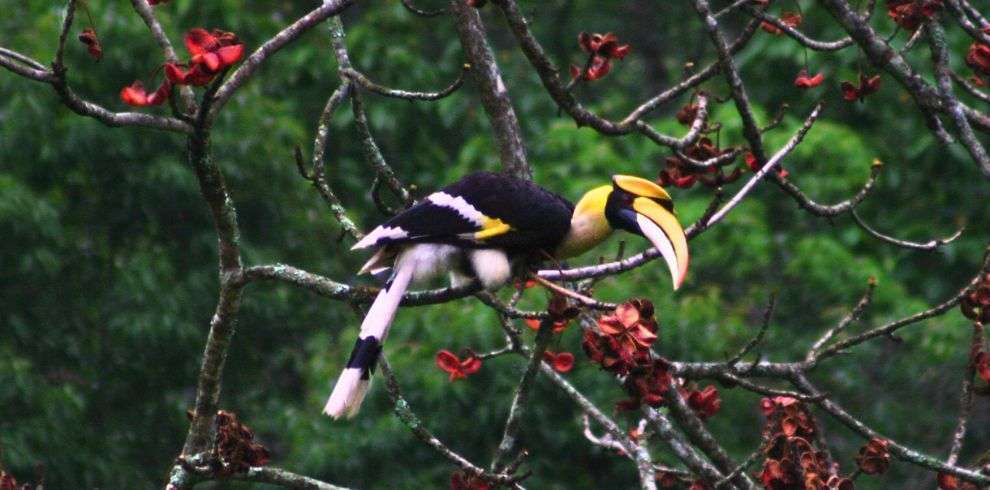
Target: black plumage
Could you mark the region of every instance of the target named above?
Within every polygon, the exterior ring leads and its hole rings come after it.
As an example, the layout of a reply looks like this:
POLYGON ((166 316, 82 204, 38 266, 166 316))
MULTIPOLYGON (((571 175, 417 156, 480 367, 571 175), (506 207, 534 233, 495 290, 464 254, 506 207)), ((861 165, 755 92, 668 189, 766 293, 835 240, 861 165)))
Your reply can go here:
POLYGON ((502 174, 487 172, 477 172, 468 175, 422 200, 415 205, 382 224, 380 228, 399 228, 407 233, 402 237, 383 237, 375 242, 374 247, 407 243, 442 243, 473 248, 501 248, 510 253, 543 251, 550 254, 568 233, 574 206, 568 200, 529 181, 502 174), (467 216, 464 209, 459 209, 459 203, 438 204, 436 196, 441 193, 454 198, 462 198, 465 203, 485 216, 480 224, 476 216, 467 216), (509 226, 508 230, 482 238, 474 238, 475 233, 486 231, 486 223, 492 220, 499 220, 509 226))

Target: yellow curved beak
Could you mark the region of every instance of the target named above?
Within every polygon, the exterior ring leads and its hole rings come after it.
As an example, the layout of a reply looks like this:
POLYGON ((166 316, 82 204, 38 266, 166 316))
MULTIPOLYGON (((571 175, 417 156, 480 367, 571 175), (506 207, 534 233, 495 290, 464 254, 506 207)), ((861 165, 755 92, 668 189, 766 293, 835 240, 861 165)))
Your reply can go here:
POLYGON ((689 262, 689 255, 686 236, 680 224, 674 214, 653 200, 645 197, 638 197, 633 200, 632 206, 637 215, 637 222, 643 234, 661 253, 670 271, 673 283, 673 289, 677 290, 685 279, 689 262))

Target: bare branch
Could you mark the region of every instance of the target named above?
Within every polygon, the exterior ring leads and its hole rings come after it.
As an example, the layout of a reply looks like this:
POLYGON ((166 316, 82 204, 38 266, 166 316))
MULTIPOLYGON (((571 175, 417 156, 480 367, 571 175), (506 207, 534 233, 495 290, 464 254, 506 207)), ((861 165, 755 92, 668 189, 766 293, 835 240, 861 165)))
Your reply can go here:
POLYGON ((491 471, 498 472, 503 471, 515 447, 522 414, 525 410, 531 388, 536 377, 538 368, 543 362, 544 352, 553 338, 553 320, 549 318, 542 320, 534 342, 526 368, 516 388, 504 428, 504 432, 491 465, 491 471))
POLYGON ((756 335, 733 356, 725 362, 730 369, 743 359, 747 355, 758 345, 761 343, 769 327, 772 316, 775 308, 776 300, 776 294, 771 294, 769 298, 767 306, 765 307, 760 327, 756 335))
POLYGON ((462 86, 466 74, 470 69, 470 64, 464 64, 461 71, 456 79, 448 86, 436 92, 419 92, 388 88, 372 81, 363 74, 351 68, 343 68, 340 70, 342 74, 355 82, 360 86, 365 89, 383 96, 408 100, 411 101, 433 101, 442 99, 452 94, 462 86))
POLYGON ((824 41, 816 40, 806 35, 800 31, 786 24, 779 19, 766 13, 761 9, 748 4, 744 9, 751 15, 778 28, 803 46, 816 51, 837 51, 853 45, 853 41, 851 37, 847 37, 834 41, 824 41))
POLYGON ((669 419, 662 412, 644 406, 643 411, 648 419, 655 428, 659 437, 669 446, 676 457, 681 461, 693 472, 701 476, 703 480, 713 485, 725 477, 696 450, 673 426, 669 419))
MULTIPOLYGON (((387 163, 371 132, 360 94, 352 92, 351 97, 352 112, 355 119, 355 125, 361 137, 363 151, 367 160, 375 170, 377 174, 400 199, 408 206, 412 204, 413 200, 407 188, 400 182, 393 169, 387 163)), ((345 33, 342 22, 339 17, 333 17, 330 22, 330 32, 336 58, 341 71, 347 70, 352 68, 345 40, 345 33)), ((341 73, 342 83, 348 83, 350 79, 341 73)))
POLYGON ((973 326, 973 332, 969 351, 960 390, 960 406, 956 429, 953 434, 952 440, 946 464, 956 464, 962 450, 968 427, 968 421, 972 411, 974 394, 973 389, 973 379, 976 373, 976 358, 983 348, 984 340, 984 329, 982 323, 976 322, 973 326))
MULTIPOLYGON (((358 303, 368 303, 372 302, 380 289, 375 287, 353 286, 337 282, 323 276, 315 274, 284 264, 249 266, 245 271, 243 280, 247 282, 266 280, 275 280, 296 286, 327 298, 358 303)), ((453 300, 467 297, 479 292, 482 287, 473 283, 458 287, 450 287, 430 290, 407 292, 401 305, 405 306, 417 306, 449 302, 453 300)))
POLYGON ((55 79, 54 74, 48 70, 44 69, 42 65, 29 57, 5 48, 0 48, 0 66, 1 66, 20 76, 41 82, 50 83, 55 79))
POLYGON ((854 208, 850 213, 856 223, 864 230, 872 236, 882 241, 904 248, 917 250, 932 251, 952 242, 962 235, 965 227, 962 227, 950 236, 943 238, 933 239, 923 243, 898 239, 881 233, 877 231, 864 222, 854 208))
POLYGON ((472 67, 472 74, 479 91, 482 103, 491 123, 495 141, 499 150, 503 171, 521 178, 532 179, 532 172, 528 162, 521 129, 500 70, 497 64, 492 50, 488 43, 484 25, 476 8, 469 6, 464 0, 450 0, 449 9, 453 15, 462 47, 467 58, 472 67))
POLYGON ((867 289, 855 307, 833 327, 828 330, 812 345, 807 354, 805 360, 806 365, 812 366, 817 362, 819 354, 826 344, 836 335, 840 333, 851 324, 859 319, 862 314, 870 304, 877 284, 875 277, 870 277, 868 283, 867 289))
POLYGON ((438 452, 447 459, 469 473, 492 483, 511 484, 517 481, 516 477, 502 473, 495 474, 487 472, 480 467, 475 465, 465 458, 448 447, 428 430, 420 419, 411 409, 409 404, 403 397, 396 378, 385 356, 383 354, 379 359, 379 365, 386 380, 386 390, 393 405, 394 412, 399 419, 408 426, 415 436, 438 452))
POLYGON ((802 126, 782 148, 768 160, 738 192, 717 212, 705 223, 705 227, 709 227, 717 223, 742 201, 749 192, 770 172, 801 142, 821 113, 822 104, 818 103, 815 107, 802 126))
POLYGON ((783 190, 793 198, 801 208, 815 216, 822 217, 832 217, 851 211, 865 199, 873 188, 884 165, 877 159, 871 166, 869 175, 863 186, 855 195, 850 198, 834 204, 821 204, 813 200, 803 193, 799 187, 790 181, 775 174, 771 174, 770 178, 783 190))
MULTIPOLYGON (((328 99, 319 119, 315 136, 312 163, 312 175, 308 177, 304 175, 313 184, 330 208, 334 216, 344 230, 356 240, 360 240, 363 234, 354 222, 350 219, 342 202, 330 186, 326 175, 325 164, 326 147, 329 140, 330 127, 333 114, 339 105, 351 95, 353 88, 350 82, 343 82, 328 99)), ((301 154, 299 154, 297 163, 302 169, 301 154)))
MULTIPOLYGON (((670 383, 665 395, 670 415, 678 424, 693 445, 701 450, 723 474, 727 475, 733 472, 737 465, 729 456, 727 452, 709 431, 701 420, 694 412, 681 395, 674 383, 670 383)), ((740 488, 755 490, 757 487, 748 474, 740 473, 733 479, 740 488)))
MULTIPOLYGON (((248 468, 246 472, 229 475, 217 475, 209 466, 196 467, 186 464, 186 469, 194 474, 199 481, 205 481, 214 480, 218 481, 227 480, 246 481, 250 482, 265 483, 291 489, 310 490, 348 490, 347 488, 338 486, 306 476, 293 473, 283 469, 269 466, 248 468)), ((180 488, 178 484, 173 483, 169 488, 180 488)))
POLYGON ((874 328, 856 336, 837 342, 822 350, 818 356, 819 360, 832 356, 848 348, 862 343, 875 337, 892 335, 895 331, 906 326, 943 314, 959 304, 968 289, 979 282, 983 274, 990 271, 990 254, 984 260, 983 266, 978 274, 954 295, 945 301, 933 307, 905 318, 899 319, 878 327, 874 328))
POLYGON ((937 20, 933 18, 926 24, 937 81, 937 87, 945 107, 955 125, 963 145, 982 170, 985 176, 990 177, 990 156, 977 138, 958 99, 954 96, 949 64, 949 57, 944 30, 937 20))
POLYGON ((419 16, 428 17, 434 17, 442 15, 447 13, 447 9, 442 8, 433 10, 428 10, 417 8, 412 2, 412 0, 401 0, 401 2, 405 8, 414 14, 419 16))

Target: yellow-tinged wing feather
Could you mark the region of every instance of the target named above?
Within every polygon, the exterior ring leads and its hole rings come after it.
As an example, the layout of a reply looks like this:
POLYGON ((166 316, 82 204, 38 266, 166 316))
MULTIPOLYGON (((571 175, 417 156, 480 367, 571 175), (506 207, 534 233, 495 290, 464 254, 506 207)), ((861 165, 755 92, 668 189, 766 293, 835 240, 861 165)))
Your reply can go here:
POLYGON ((497 236, 502 235, 512 230, 512 227, 508 224, 497 218, 490 218, 486 217, 482 229, 472 234, 472 238, 475 240, 482 241, 497 236))

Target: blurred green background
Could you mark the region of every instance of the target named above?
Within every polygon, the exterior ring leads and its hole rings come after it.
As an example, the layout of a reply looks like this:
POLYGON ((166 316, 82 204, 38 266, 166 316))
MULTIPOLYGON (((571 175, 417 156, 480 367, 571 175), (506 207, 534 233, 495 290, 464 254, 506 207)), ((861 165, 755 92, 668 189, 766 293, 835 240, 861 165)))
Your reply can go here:
MULTIPOLYGON (((159 488, 185 436, 199 362, 217 292, 215 235, 179 136, 135 128, 111 129, 62 108, 50 88, 0 72, 0 444, 3 464, 23 482, 44 478, 47 488, 159 488)), ((978 268, 986 242, 988 186, 962 148, 938 146, 903 90, 886 77, 880 92, 858 105, 840 100, 839 80, 853 80, 864 62, 855 51, 808 55, 809 69, 827 74, 823 86, 803 92, 791 84, 806 54, 791 40, 761 32, 737 58, 762 122, 786 103, 791 107, 780 128, 766 135, 770 148, 781 146, 820 97, 826 100, 825 115, 785 164, 794 181, 816 199, 827 203, 850 195, 861 186, 875 157, 886 163, 875 193, 859 208, 866 221, 903 239, 928 240, 967 225, 963 238, 936 252, 907 251, 876 242, 845 216, 830 220, 811 217, 774 186, 763 185, 721 224, 692 242, 692 267, 685 288, 672 295, 667 272, 659 262, 598 283, 597 296, 614 302, 641 294, 656 302, 662 329, 659 352, 678 360, 719 360, 740 347, 754 331, 769 295, 778 292, 778 310, 762 352, 769 360, 793 360, 856 302, 872 275, 880 282, 874 305, 852 332, 925 308, 953 294, 978 268)), ((432 488, 446 486, 453 467, 419 441, 392 415, 382 386, 373 389, 359 418, 335 423, 318 413, 352 344, 359 320, 350 307, 281 284, 249 285, 228 361, 220 406, 237 413, 272 451, 274 465, 344 485, 366 488, 432 488)), ((291 152, 296 144, 310 151, 317 115, 338 81, 324 25, 273 57, 227 106, 214 131, 213 147, 239 209, 247 264, 284 262, 349 283, 364 256, 353 253, 318 194, 296 173, 291 152)), ((901 331, 902 343, 880 339, 820 366, 813 378, 850 410, 881 432, 922 451, 945 457, 953 428, 971 328, 956 311, 901 331)), ((440 438, 482 464, 493 455, 523 360, 512 356, 492 360, 468 380, 451 383, 432 361, 438 349, 489 351, 503 342, 496 315, 473 299, 402 311, 386 349, 412 406, 440 438)), ((583 61, 576 40, 578 31, 614 32, 633 49, 604 80, 577 88, 579 96, 602 114, 619 118, 644 99, 680 80, 685 62, 708 63, 714 54, 688 2, 552 0, 522 3, 536 33, 559 66, 583 61)), ((482 12, 522 124, 537 182, 573 199, 614 172, 655 177, 668 153, 640 137, 606 138, 561 116, 516 47, 499 13, 489 5, 482 12)), ((388 161, 419 195, 475 169, 498 169, 497 155, 477 94, 469 86, 432 105, 366 96, 371 126, 388 161)), ((354 6, 344 18, 354 64, 377 82, 408 89, 435 90, 454 80, 463 59, 450 18, 417 18, 393 0, 354 6)), ((629 488, 637 482, 631 462, 585 442, 577 409, 550 385, 539 381, 523 424, 523 446, 530 450, 531 488, 629 488)), ((73 39, 68 46, 69 79, 79 93, 120 111, 119 89, 139 78, 150 84, 161 53, 127 2, 87 1, 106 56, 96 64, 73 39)), ((182 32, 198 26, 234 31, 252 49, 311 7, 310 2, 174 0, 155 9, 180 53, 182 32)), ((367 229, 384 219, 368 197, 372 173, 362 158, 349 109, 335 115, 327 162, 330 178, 357 222, 367 229)), ((0 0, 0 44, 47 62, 52 59, 61 13, 59 2, 0 0)), ((763 420, 756 394, 720 387, 724 404, 708 425, 738 459, 758 445, 763 420)), ((580 361, 567 377, 608 411, 624 395, 614 381, 583 358, 578 328, 570 327, 550 349, 574 351, 580 361)), ((860 488, 931 487, 934 476, 897 462, 886 476, 859 478, 860 488)), ((833 451, 847 474, 863 440, 828 418, 822 418, 833 451)), ((963 460, 972 460, 990 444, 986 401, 979 398, 963 460)), ((671 190, 685 223, 699 216, 710 198, 710 189, 671 190)), ((713 108, 723 147, 744 144, 732 103, 713 108)), ((805 31, 823 40, 839 37, 827 14, 805 0, 805 31)), ((672 117, 686 97, 650 114, 649 122, 672 135, 684 131, 672 117)), ((967 42, 956 25, 948 25, 955 67, 962 71, 967 42)), ((522 306, 544 306, 545 293, 531 289, 522 306)), ((926 68, 931 57, 922 45, 908 57, 926 68)), ((894 29, 881 10, 872 21, 885 34, 894 29)), ((652 451, 666 464, 675 459, 658 443, 652 451)), ((725 83, 714 80, 703 88, 725 96, 725 83)), ((599 253, 613 257, 619 241, 612 240, 599 253)), ((422 8, 443 6, 440 0, 417 0, 422 8)), ((632 238, 627 250, 640 251, 646 242, 632 238)), ((77 17, 76 33, 90 23, 84 14, 77 17)), ((735 33, 744 19, 739 15, 727 23, 735 33)))

